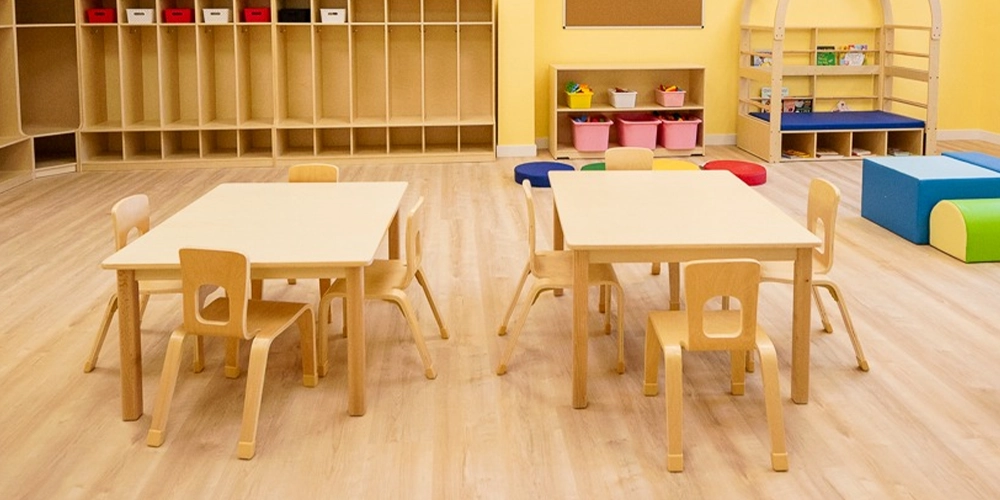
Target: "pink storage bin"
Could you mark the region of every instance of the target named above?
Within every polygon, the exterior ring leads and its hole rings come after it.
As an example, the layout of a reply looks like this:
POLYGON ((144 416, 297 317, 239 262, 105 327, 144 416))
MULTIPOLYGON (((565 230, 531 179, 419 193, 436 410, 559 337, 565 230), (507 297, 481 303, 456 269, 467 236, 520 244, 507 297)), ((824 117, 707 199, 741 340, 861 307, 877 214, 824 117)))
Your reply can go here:
POLYGON ((695 148, 697 144, 698 130, 701 120, 697 118, 690 118, 682 121, 674 120, 666 120, 660 117, 659 144, 663 147, 669 150, 685 150, 695 148))
POLYGON ((655 88, 655 98, 657 103, 666 107, 679 107, 684 105, 686 91, 678 91, 666 92, 655 88))
POLYGON ((624 114, 615 116, 615 121, 617 129, 618 141, 621 146, 638 147, 642 147, 655 150, 657 137, 657 131, 660 121, 657 117, 650 114, 624 114))
POLYGON ((612 121, 608 120, 601 122, 579 122, 571 120, 573 127, 573 140, 574 148, 582 152, 590 152, 607 151, 609 144, 609 138, 612 121))

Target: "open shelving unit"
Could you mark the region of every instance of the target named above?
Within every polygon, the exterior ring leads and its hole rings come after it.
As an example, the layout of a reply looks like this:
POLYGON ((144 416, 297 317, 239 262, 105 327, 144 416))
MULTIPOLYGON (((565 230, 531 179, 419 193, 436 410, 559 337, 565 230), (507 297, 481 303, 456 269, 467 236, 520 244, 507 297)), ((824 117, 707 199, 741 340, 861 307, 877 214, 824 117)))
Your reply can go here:
POLYGON ((938 74, 941 27, 941 15, 938 0, 929 0, 929 22, 925 25, 894 25, 891 0, 880 0, 884 24, 877 26, 785 26, 785 20, 790 0, 777 0, 773 25, 751 25, 753 0, 744 0, 740 46, 737 146, 770 162, 826 159, 831 157, 858 158, 851 153, 859 149, 869 151, 871 155, 902 154, 919 155, 936 150, 938 74), (761 88, 770 88, 773 99, 809 102, 813 113, 830 112, 842 102, 851 110, 886 112, 923 121, 923 125, 819 127, 814 129, 782 130, 782 109, 771 107, 772 100, 762 98, 761 88), (850 49, 857 55, 863 55, 863 65, 818 65, 818 54, 831 51, 817 47, 832 47, 837 60, 849 44, 866 45, 866 49, 850 49), (788 150, 799 151, 803 156, 782 156, 788 150), (757 112, 769 113, 769 120, 753 116, 757 112), (781 88, 788 88, 788 95, 781 97, 781 88))
MULTIPOLYGON (((704 155, 704 136, 705 68, 697 66, 661 64, 612 64, 570 65, 560 64, 550 66, 550 110, 549 152, 557 159, 604 158, 604 151, 591 152, 579 151, 573 146, 573 128, 571 118, 583 115, 599 114, 613 120, 615 115, 642 113, 679 113, 700 119, 695 148, 682 150, 670 150, 657 146, 654 150, 654 157, 704 155), (590 109, 569 108, 564 92, 566 84, 571 82, 588 84, 594 91, 590 109), (676 85, 686 92, 684 106, 666 107, 656 103, 654 90, 661 84, 676 85), (635 107, 617 108, 610 104, 606 93, 608 88, 623 87, 637 92, 635 107)), ((618 145, 616 126, 610 128, 609 147, 618 145)))

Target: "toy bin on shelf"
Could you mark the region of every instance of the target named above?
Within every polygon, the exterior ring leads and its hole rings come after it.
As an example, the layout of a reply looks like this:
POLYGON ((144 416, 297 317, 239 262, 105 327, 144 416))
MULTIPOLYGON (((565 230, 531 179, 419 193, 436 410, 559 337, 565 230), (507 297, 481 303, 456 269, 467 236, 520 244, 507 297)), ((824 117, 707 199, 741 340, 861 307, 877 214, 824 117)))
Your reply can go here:
POLYGON ((203 11, 203 22, 206 24, 225 24, 230 23, 230 10, 225 8, 205 8, 203 11))
POLYGON ((610 128, 613 123, 605 118, 603 121, 578 121, 575 119, 570 119, 573 126, 573 140, 574 148, 582 152, 598 152, 607 150, 609 144, 610 128))
POLYGON ((251 23, 265 23, 270 22, 271 19, 270 8, 263 7, 265 8, 243 8, 243 14, 244 22, 251 23))
POLYGON ((126 9, 127 23, 130 24, 154 24, 154 9, 141 9, 137 8, 133 9, 126 9))
POLYGON ((163 11, 164 23, 192 23, 194 20, 194 13, 193 9, 181 8, 168 8, 163 11))
POLYGON ((658 118, 650 114, 624 114, 615 116, 615 121, 617 129, 618 141, 621 146, 636 147, 642 147, 655 150, 657 137, 657 129, 660 123, 658 118))
POLYGON ((310 23, 310 9, 306 8, 283 8, 278 10, 278 21, 282 23, 310 23))
POLYGON ((617 91, 614 89, 608 88, 608 100, 611 105, 616 108, 634 108, 636 104, 637 91, 617 91))
POLYGON ((655 91, 655 98, 657 103, 666 107, 679 107, 684 105, 686 91, 672 91, 668 92, 657 89, 655 91))
POLYGON ((91 8, 86 10, 87 20, 88 23, 116 23, 116 12, 114 8, 91 8))
POLYGON ((342 24, 346 22, 346 9, 340 8, 324 8, 320 9, 321 23, 328 24, 342 24))
POLYGON ((661 117, 659 127, 659 142, 661 146, 669 150, 683 150, 695 148, 697 144, 698 130, 701 120, 693 117, 689 117, 682 120, 668 120, 661 117))
POLYGON ((568 107, 572 109, 586 109, 591 107, 593 92, 574 92, 576 93, 565 92, 568 107))

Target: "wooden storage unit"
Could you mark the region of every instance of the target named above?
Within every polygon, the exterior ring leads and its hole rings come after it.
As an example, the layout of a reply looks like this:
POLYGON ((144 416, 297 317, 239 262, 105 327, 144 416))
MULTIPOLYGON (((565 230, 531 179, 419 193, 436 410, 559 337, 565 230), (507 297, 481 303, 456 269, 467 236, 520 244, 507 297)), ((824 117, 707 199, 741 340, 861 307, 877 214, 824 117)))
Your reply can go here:
POLYGON ((867 150, 874 156, 895 153, 919 155, 936 152, 938 67, 941 20, 938 0, 929 0, 929 21, 927 25, 897 25, 893 23, 892 0, 880 0, 884 21, 882 26, 784 26, 789 0, 778 0, 773 26, 750 25, 753 0, 744 0, 739 67, 739 99, 737 125, 737 146, 770 162, 810 160, 819 160, 831 157, 817 155, 817 149, 833 151, 835 156, 850 158, 856 148, 867 150), (923 120, 925 126, 908 128, 850 128, 838 130, 781 130, 782 114, 776 107, 768 122, 750 114, 756 112, 771 112, 770 102, 761 97, 762 87, 769 87, 776 99, 783 87, 788 89, 787 99, 812 102, 812 112, 831 112, 842 101, 853 111, 883 111, 923 120), (818 47, 834 47, 834 57, 838 60, 847 44, 866 44, 868 49, 852 51, 864 55, 864 65, 818 65, 819 52, 832 52, 818 47), (782 157, 789 148, 804 153, 803 157, 782 157))
MULTIPOLYGON (((618 114, 646 113, 678 113, 695 117, 703 121, 698 127, 695 148, 682 150, 669 150, 657 145, 653 154, 658 157, 704 155, 704 134, 705 68, 697 66, 658 64, 626 64, 621 65, 552 65, 550 69, 550 92, 551 106, 549 144, 550 152, 555 159, 604 158, 604 151, 590 152, 578 151, 573 145, 573 133, 571 117, 593 114, 601 114, 611 119, 618 114), (568 107, 564 90, 566 82, 587 83, 594 91, 591 107, 586 109, 572 109, 568 107), (655 89, 661 84, 678 86, 686 92, 684 105, 677 107, 664 107, 655 101, 655 89), (607 95, 607 88, 623 87, 637 92, 635 108, 615 108, 610 105, 607 95)), ((610 147, 618 145, 615 127, 611 126, 610 147)))

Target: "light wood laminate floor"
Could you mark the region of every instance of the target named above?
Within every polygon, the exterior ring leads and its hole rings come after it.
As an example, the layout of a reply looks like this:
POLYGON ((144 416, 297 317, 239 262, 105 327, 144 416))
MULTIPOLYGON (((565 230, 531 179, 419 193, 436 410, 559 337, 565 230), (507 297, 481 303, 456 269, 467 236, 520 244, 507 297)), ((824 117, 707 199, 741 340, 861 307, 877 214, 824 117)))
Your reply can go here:
MULTIPOLYGON (((616 339, 603 334, 599 315, 591 314, 589 408, 575 411, 570 404, 571 296, 544 295, 533 308, 507 375, 496 377, 494 369, 508 338, 494 335, 526 257, 524 201, 511 171, 521 158, 482 164, 342 165, 342 181, 406 180, 411 183, 403 207, 425 195, 427 217, 425 271, 452 338, 438 339, 429 308, 414 284, 412 295, 439 377, 426 380, 404 319, 391 304, 371 302, 368 308, 368 412, 362 417, 347 416, 346 342, 331 335, 331 373, 314 388, 302 387, 295 334, 281 337, 271 351, 260 418, 256 458, 248 462, 235 458, 245 379, 229 380, 222 375, 222 344, 208 341, 208 367, 199 375, 182 369, 163 448, 147 448, 145 438, 169 332, 181 321, 179 297, 153 297, 142 322, 145 413, 136 423, 120 419, 116 320, 95 371, 84 375, 82 367, 108 295, 114 291, 114 274, 98 265, 113 249, 108 211, 114 201, 133 192, 150 195, 155 225, 220 182, 284 182, 288 169, 210 169, 79 173, 40 179, 0 195, 0 498, 766 498, 999 498, 1000 488, 1000 264, 964 264, 928 246, 916 246, 860 217, 861 162, 837 161, 772 165, 767 184, 755 189, 802 221, 809 178, 822 175, 843 192, 834 278, 844 290, 872 371, 860 373, 836 307, 826 294, 835 333, 824 334, 814 311, 810 404, 797 406, 789 400, 791 286, 763 285, 759 317, 777 345, 790 465, 788 473, 772 472, 759 374, 750 375, 745 397, 727 394, 728 356, 700 352, 684 356, 685 473, 666 472, 664 400, 641 395, 643 336, 647 311, 667 307, 668 276, 650 276, 648 264, 617 266, 627 297, 625 375, 615 373, 616 339)), ((315 284, 269 280, 264 295, 276 299, 317 300, 315 284)), ((538 189, 540 245, 551 246, 551 192, 538 189)), ((979 150, 1000 154, 1000 146, 977 142, 942 142, 942 149, 979 150)), ((732 147, 712 147, 704 159, 750 157, 732 147)), ((316 231, 323 231, 324 219, 350 214, 323 214, 316 217, 316 231)), ((333 327, 340 330, 339 307, 333 327)))

